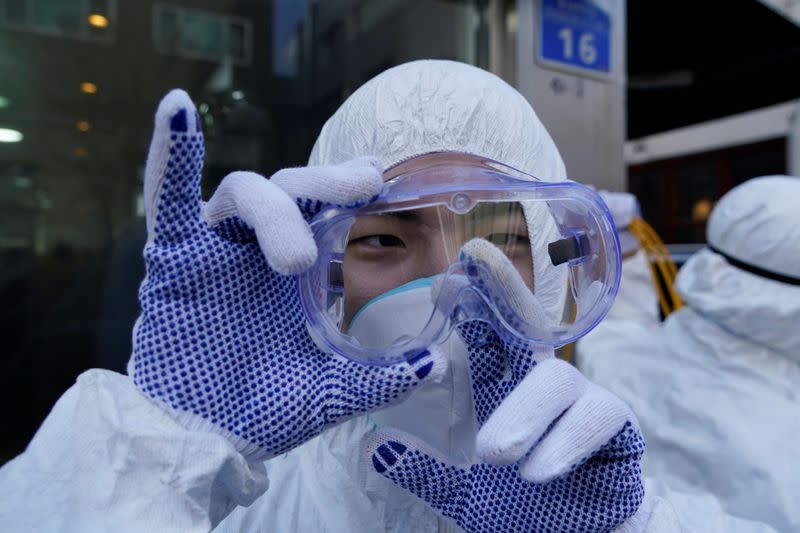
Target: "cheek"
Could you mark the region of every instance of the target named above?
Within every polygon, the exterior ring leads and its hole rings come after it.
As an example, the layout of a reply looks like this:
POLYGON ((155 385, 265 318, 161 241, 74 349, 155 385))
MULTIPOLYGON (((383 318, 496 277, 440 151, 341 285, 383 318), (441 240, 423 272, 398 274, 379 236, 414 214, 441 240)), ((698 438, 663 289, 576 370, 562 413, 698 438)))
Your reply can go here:
POLYGON ((390 263, 376 264, 365 261, 360 261, 346 255, 343 267, 344 295, 344 317, 342 330, 346 330, 349 326, 350 321, 361 308, 373 299, 396 287, 415 279, 415 273, 405 265, 409 261, 399 261, 390 263))
POLYGON ((343 267, 344 293, 344 317, 342 330, 346 330, 355 314, 366 304, 373 299, 397 287, 417 279, 429 277, 439 274, 446 269, 449 264, 446 257, 440 249, 420 248, 412 251, 403 257, 394 261, 377 264, 358 260, 346 255, 343 267))
POLYGON ((362 308, 369 301, 383 292, 385 292, 382 287, 384 277, 375 276, 371 269, 365 268, 356 262, 350 262, 344 261, 346 266, 343 271, 344 287, 344 321, 341 329, 347 331, 351 320, 358 310, 362 308))

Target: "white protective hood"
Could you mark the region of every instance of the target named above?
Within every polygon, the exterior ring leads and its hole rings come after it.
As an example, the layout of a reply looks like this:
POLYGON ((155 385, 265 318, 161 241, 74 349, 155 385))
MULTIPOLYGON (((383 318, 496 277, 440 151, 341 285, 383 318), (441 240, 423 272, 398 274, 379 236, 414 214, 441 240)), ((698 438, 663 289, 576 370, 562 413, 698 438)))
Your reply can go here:
MULTIPOLYGON (((800 286, 772 280, 731 265, 722 255, 705 250, 690 259, 681 271, 677 280, 677 288, 689 306, 730 333, 783 353, 800 363, 800 286)), ((800 280, 800 210, 796 207, 800 199, 800 178, 785 176, 770 176, 750 180, 728 192, 719 202, 710 216, 707 232, 708 243, 727 256, 761 269, 800 280)))
MULTIPOLYGON (((548 182, 567 180, 563 161, 549 134, 525 98, 500 78, 476 67, 452 61, 423 60, 408 63, 389 69, 367 82, 351 95, 325 124, 310 156, 309 165, 326 165, 342 163, 359 156, 375 156, 387 168, 419 155, 442 151, 460 152, 490 158, 548 182)), ((560 318, 565 296, 562 282, 552 277, 563 273, 534 264, 535 292, 546 311, 560 318)), ((549 214, 527 212, 533 248, 542 247, 554 237, 555 227, 549 214)))
POLYGON ((389 69, 367 82, 351 95, 325 124, 309 158, 309 165, 336 164, 367 154, 378 157, 385 169, 417 155, 440 151, 457 151, 490 158, 531 174, 545 181, 562 181, 566 179, 564 164, 552 139, 530 105, 521 94, 497 76, 467 64, 441 60, 422 60, 408 63, 389 69))

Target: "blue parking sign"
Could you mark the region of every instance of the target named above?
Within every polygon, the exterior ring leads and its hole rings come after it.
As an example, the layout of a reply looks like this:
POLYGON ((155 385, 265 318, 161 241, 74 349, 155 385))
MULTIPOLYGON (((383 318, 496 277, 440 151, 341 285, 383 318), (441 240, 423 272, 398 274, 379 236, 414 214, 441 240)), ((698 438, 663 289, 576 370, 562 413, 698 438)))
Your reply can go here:
POLYGON ((554 66, 580 70, 592 74, 611 75, 611 15, 598 6, 597 0, 541 0, 539 4, 541 8, 538 18, 539 22, 539 59, 554 66))

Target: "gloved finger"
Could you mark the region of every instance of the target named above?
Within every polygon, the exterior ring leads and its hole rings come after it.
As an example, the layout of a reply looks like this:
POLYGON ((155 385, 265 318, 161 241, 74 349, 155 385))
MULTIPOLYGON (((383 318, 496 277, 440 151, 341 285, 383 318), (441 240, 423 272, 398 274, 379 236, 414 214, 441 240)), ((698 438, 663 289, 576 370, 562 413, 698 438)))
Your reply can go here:
POLYGON ((184 91, 176 89, 169 92, 161 101, 156 112, 154 131, 145 168, 144 189, 144 203, 149 242, 166 243, 180 242, 199 228, 201 223, 200 217, 201 197, 200 183, 204 152, 203 138, 198 114, 188 94, 184 91))
POLYGON ((536 483, 543 483, 561 476, 594 454, 621 432, 628 424, 638 425, 632 412, 622 401, 603 388, 588 382, 585 392, 563 415, 520 467, 520 473, 523 478, 536 483))
POLYGON ((238 217, 255 232, 260 247, 270 267, 277 272, 284 275, 298 274, 308 269, 317 259, 317 247, 310 229, 294 200, 287 195, 280 187, 261 176, 252 172, 239 171, 232 173, 225 177, 203 210, 204 219, 213 227, 223 224, 238 217))
POLYGON ((471 389, 476 417, 479 424, 483 424, 515 386, 511 371, 507 363, 505 347, 502 341, 489 324, 476 320, 472 320, 459 325, 458 332, 467 347, 471 389))
MULTIPOLYGON (((520 274, 508 257, 497 247, 485 239, 476 238, 469 241, 461 248, 460 259, 465 265, 466 272, 472 283, 487 295, 493 304, 512 325, 523 330, 530 325, 539 325, 543 327, 548 323, 545 312, 537 297, 525 283, 520 274), (517 324, 513 323, 516 318, 517 324)), ((516 380, 520 382, 536 362, 530 350, 507 350, 508 362, 516 380)))
POLYGON ((595 280, 590 283, 587 287, 581 290, 579 295, 576 300, 576 306, 579 312, 585 312, 584 310, 589 308, 595 304, 604 290, 604 286, 602 282, 595 280))
POLYGON ((368 157, 361 157, 344 164, 338 165, 304 167, 283 169, 274 174, 269 180, 279 186, 291 197, 303 204, 310 210, 318 210, 321 204, 331 204, 341 206, 354 206, 368 203, 379 194, 383 186, 383 172, 380 164, 376 158, 368 157))
POLYGON ((508 368, 501 339, 500 339, 489 323, 477 320, 471 320, 460 325, 458 331, 467 347, 471 380, 474 388, 478 386, 495 384, 506 376, 508 368))
POLYGON ((363 457, 374 470, 428 503, 446 516, 457 518, 463 506, 469 473, 466 465, 458 465, 450 463, 441 453, 415 437, 395 429, 387 429, 374 432, 367 438, 363 457))
POLYGON ((407 361, 389 366, 370 366, 337 356, 329 367, 327 378, 331 390, 343 391, 336 396, 332 396, 326 399, 326 418, 330 424, 335 424, 354 415, 368 412, 398 403, 407 397, 420 384, 427 381, 440 381, 447 371, 448 363, 446 355, 435 346, 410 357, 407 361))
POLYGON ((460 259, 467 262, 468 267, 472 263, 480 263, 489 270, 473 269, 467 268, 467 274, 475 285, 481 288, 485 288, 496 305, 508 306, 521 319, 528 323, 535 324, 547 324, 545 311, 533 292, 526 284, 519 272, 508 257, 496 246, 487 240, 475 237, 463 245, 460 251, 460 259), (487 285, 491 281, 484 278, 486 273, 491 274, 493 284, 487 285))
POLYGON ((487 463, 500 465, 514 463, 524 457, 558 417, 581 397, 589 383, 575 368, 563 361, 556 359, 550 359, 537 364, 496 409, 479 431, 476 440, 476 453, 481 460, 487 463))

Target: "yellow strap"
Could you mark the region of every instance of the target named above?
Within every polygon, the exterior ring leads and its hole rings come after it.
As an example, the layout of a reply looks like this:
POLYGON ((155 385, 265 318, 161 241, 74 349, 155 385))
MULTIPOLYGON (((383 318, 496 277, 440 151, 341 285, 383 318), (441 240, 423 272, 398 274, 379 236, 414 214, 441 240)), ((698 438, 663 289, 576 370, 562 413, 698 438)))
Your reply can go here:
MULTIPOLYGON (((639 242, 641 247, 648 256, 648 262, 656 291, 658 295, 660 309, 665 317, 683 307, 683 301, 674 286, 674 281, 677 274, 677 268, 662 240, 651 226, 641 218, 634 218, 628 228, 639 242), (659 278, 664 280, 663 286, 658 282, 659 278)), ((574 364, 574 342, 556 349, 556 357, 574 364)), ((573 311, 573 320, 576 318, 573 311)))
POLYGON ((671 285, 674 277, 669 257, 662 245, 653 232, 647 230, 650 229, 638 223, 636 225, 636 232, 639 237, 643 248, 648 254, 656 288, 659 295, 659 301, 662 312, 665 316, 669 315, 673 310, 672 299, 674 295, 674 290, 671 285), (663 280, 663 284, 657 280, 663 280))
POLYGON ((674 285, 677 274, 677 268, 668 251, 660 238, 653 228, 641 218, 634 218, 630 224, 629 229, 639 242, 642 248, 648 256, 651 272, 658 297, 661 310, 665 317, 683 306, 683 301, 674 285), (663 286, 658 280, 663 280, 663 286))
POLYGON ((570 343, 555 350, 555 355, 556 357, 572 364, 574 364, 574 349, 575 343, 570 343))
POLYGON ((642 248, 648 256, 648 265, 650 269, 654 287, 658 297, 659 305, 661 312, 664 316, 668 315, 671 308, 663 291, 662 284, 658 281, 660 277, 659 272, 660 269, 658 265, 660 261, 656 256, 656 252, 650 241, 649 235, 645 234, 639 225, 632 222, 629 228, 631 232, 638 240, 642 248))
POLYGON ((657 267, 669 297, 661 290, 661 284, 657 284, 660 297, 665 299, 661 306, 666 316, 683 306, 682 299, 675 289, 674 281, 678 271, 663 243, 651 226, 641 219, 636 219, 631 225, 634 234, 639 238, 643 248, 650 257, 654 272, 657 267))

